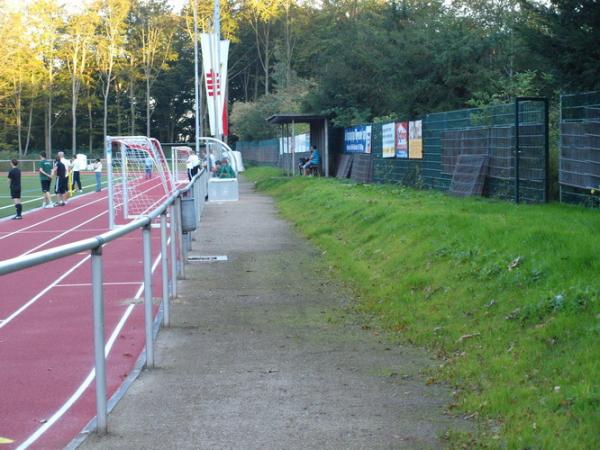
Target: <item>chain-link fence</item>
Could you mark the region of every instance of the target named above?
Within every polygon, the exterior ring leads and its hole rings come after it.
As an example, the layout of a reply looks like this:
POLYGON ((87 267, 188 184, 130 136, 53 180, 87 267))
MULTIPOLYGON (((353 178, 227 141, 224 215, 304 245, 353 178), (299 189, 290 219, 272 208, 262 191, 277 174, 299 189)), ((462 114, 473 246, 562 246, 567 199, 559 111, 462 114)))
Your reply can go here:
POLYGON ((598 193, 600 189, 600 91, 566 95, 561 95, 560 148, 559 177, 561 202, 581 204, 593 207, 600 207, 600 197, 598 193))
POLYGON ((448 191, 460 155, 479 155, 487 157, 487 174, 484 186, 484 195, 512 200, 538 203, 547 201, 548 181, 548 132, 547 103, 545 99, 517 99, 516 103, 430 114, 423 119, 423 146, 422 159, 383 158, 381 150, 381 125, 373 127, 374 180, 378 182, 393 182, 440 190, 448 191))
MULTIPOLYGON (((407 157, 383 157, 383 124, 369 125, 371 129, 371 153, 350 153, 352 160, 351 177, 359 182, 399 183, 416 187, 449 191, 458 161, 483 161, 480 176, 484 196, 534 203, 546 202, 548 198, 549 171, 548 124, 548 104, 546 99, 534 98, 517 98, 514 103, 495 105, 487 107, 429 114, 422 120, 422 140, 417 151, 412 151, 410 136, 407 157)), ((237 142, 237 149, 241 151, 245 161, 277 166, 291 173, 291 154, 279 154, 277 139, 267 141, 237 142)), ((343 152, 342 148, 333 148, 334 155, 343 152)), ((411 126, 416 121, 407 121, 407 126, 411 126)), ((296 162, 303 155, 296 154, 296 162)))
POLYGON ((244 161, 253 164, 279 166, 280 155, 279 146, 279 139, 268 139, 270 140, 252 141, 238 141, 236 144, 236 150, 241 152, 243 157, 244 161))
POLYGON ((543 100, 517 99, 515 103, 496 105, 488 107, 430 114, 424 119, 424 151, 423 178, 426 186, 444 190, 448 189, 459 155, 486 155, 488 159, 488 169, 486 182, 484 186, 484 195, 527 202, 547 202, 548 170, 548 135, 547 102, 543 100))

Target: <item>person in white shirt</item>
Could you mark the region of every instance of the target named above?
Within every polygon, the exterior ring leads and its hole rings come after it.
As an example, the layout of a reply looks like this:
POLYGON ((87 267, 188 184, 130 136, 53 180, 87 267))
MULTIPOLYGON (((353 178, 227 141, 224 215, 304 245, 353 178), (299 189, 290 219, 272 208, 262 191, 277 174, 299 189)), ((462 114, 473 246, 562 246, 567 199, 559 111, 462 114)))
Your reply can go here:
POLYGON ((81 161, 75 156, 73 159, 72 174, 73 172, 72 184, 71 188, 74 192, 76 184, 79 192, 83 192, 80 177, 81 165, 81 161))
POLYGON ((194 151, 192 150, 189 155, 186 162, 187 176, 188 174, 188 180, 191 180, 197 173, 199 169, 200 163, 200 161, 198 157, 194 151))
POLYGON ((93 165, 93 169, 95 174, 96 186, 96 192, 100 192, 101 190, 101 183, 102 167, 102 163, 100 159, 96 159, 93 165))
MULTIPOLYGON (((60 151, 58 153, 57 151, 57 156, 60 160, 60 162, 64 165, 65 169, 66 179, 67 179, 66 190, 63 195, 62 199, 62 203, 66 206, 69 195, 68 180, 71 169, 71 165, 70 161, 65 158, 64 153, 65 152, 60 151)), ((55 191, 58 195, 58 192, 55 188, 55 191)))

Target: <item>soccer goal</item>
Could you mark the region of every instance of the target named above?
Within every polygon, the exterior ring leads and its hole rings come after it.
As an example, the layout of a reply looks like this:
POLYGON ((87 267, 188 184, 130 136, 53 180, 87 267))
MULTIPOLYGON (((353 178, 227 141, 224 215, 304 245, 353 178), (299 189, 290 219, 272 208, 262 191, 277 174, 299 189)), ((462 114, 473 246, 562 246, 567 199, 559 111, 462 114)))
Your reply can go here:
POLYGON ((189 156, 193 153, 192 147, 187 146, 176 146, 172 147, 171 160, 171 172, 172 172, 174 181, 176 184, 186 182, 188 181, 187 170, 187 164, 189 156))
POLYGON ((174 190, 175 184, 168 164, 160 144, 157 140, 144 137, 107 137, 105 146, 107 165, 109 216, 109 224, 111 228, 118 224, 124 223, 131 219, 149 212, 174 190))

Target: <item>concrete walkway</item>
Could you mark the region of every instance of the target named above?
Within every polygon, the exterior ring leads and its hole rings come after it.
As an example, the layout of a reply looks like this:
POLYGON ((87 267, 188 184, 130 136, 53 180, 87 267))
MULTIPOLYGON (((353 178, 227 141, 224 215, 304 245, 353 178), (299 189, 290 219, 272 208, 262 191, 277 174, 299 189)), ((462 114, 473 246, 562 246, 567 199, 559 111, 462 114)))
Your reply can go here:
POLYGON ((109 417, 109 434, 105 436, 91 435, 81 448, 90 449, 348 449, 437 448, 446 446, 441 437, 447 429, 463 428, 464 424, 443 414, 444 406, 450 402, 449 391, 438 385, 426 386, 421 370, 433 363, 419 350, 390 343, 368 330, 362 330, 343 310, 351 301, 350 292, 326 277, 319 253, 279 218, 270 198, 254 192, 250 184, 242 182, 239 203, 207 204, 191 255, 228 255, 227 262, 194 263, 188 264, 188 279, 180 284, 180 296, 173 304, 173 328, 161 329, 156 346, 156 369, 143 372, 109 417))

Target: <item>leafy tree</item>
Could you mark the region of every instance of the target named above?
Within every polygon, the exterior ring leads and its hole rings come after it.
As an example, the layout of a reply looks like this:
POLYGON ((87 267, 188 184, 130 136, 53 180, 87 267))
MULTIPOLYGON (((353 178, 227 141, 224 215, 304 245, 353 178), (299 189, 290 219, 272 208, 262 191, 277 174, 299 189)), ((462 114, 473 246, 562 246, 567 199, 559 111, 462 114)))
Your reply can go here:
POLYGON ((526 0, 521 0, 521 5, 528 18, 528 22, 520 27, 529 48, 529 55, 541 55, 545 60, 545 68, 554 75, 559 87, 564 90, 579 91, 600 89, 600 45, 600 3, 595 0, 552 0, 548 3, 543 3, 526 0))
POLYGON ((122 58, 124 52, 123 48, 125 36, 125 20, 129 11, 130 3, 128 0, 95 0, 93 8, 97 11, 101 19, 100 26, 100 30, 96 46, 96 54, 98 70, 98 74, 102 85, 102 95, 104 100, 103 125, 103 136, 106 138, 108 125, 108 103, 111 85, 115 78, 114 68, 118 58, 122 58))
POLYGON ((93 43, 96 29, 98 25, 98 16, 91 11, 88 10, 70 17, 67 25, 65 45, 62 49, 71 80, 71 95, 72 139, 71 148, 73 155, 77 150, 77 108, 81 85, 94 52, 93 43))

